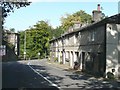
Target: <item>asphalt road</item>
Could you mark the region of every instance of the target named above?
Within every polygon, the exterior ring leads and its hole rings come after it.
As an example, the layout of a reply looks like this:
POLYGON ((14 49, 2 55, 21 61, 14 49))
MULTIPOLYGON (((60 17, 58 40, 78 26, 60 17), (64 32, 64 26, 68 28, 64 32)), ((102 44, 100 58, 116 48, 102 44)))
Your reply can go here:
POLYGON ((23 61, 21 62, 11 62, 3 63, 2 66, 2 86, 3 90, 7 88, 11 89, 12 88, 19 88, 20 90, 24 90, 24 88, 30 88, 28 89, 37 88, 41 89, 44 88, 53 88, 57 89, 57 88, 53 86, 47 81, 42 77, 41 77, 30 68, 27 64, 29 62, 23 61))
POLYGON ((118 90, 119 87, 117 82, 111 82, 99 80, 93 77, 84 75, 83 74, 79 75, 69 71, 67 71, 61 68, 58 68, 49 63, 48 64, 46 60, 32 60, 28 61, 24 61, 14 62, 3 63, 3 72, 2 76, 3 76, 2 84, 3 88, 54 88, 55 90, 64 89, 62 90, 68 89, 66 90, 70 89, 73 90, 73 88, 77 90, 88 89, 88 90, 99 89, 101 90, 101 88, 113 90, 118 90))

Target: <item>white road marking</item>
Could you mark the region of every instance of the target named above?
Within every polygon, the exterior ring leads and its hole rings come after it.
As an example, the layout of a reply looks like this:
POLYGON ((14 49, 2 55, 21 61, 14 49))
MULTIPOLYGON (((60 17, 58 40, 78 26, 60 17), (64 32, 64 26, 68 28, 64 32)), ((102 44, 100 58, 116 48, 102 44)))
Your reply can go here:
POLYGON ((60 87, 59 87, 55 84, 49 80, 47 78, 49 77, 45 77, 34 69, 30 66, 30 62, 28 62, 27 65, 36 73, 47 81, 53 86, 54 86, 60 89, 60 87))

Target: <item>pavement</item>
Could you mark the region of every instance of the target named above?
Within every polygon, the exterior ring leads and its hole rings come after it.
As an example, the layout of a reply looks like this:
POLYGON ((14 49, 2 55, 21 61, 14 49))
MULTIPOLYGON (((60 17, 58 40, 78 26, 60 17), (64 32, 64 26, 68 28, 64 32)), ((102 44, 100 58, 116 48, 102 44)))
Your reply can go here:
MULTIPOLYGON (((64 70, 69 71, 76 74, 83 74, 87 76, 92 76, 92 75, 81 72, 81 70, 77 69, 79 70, 75 70, 69 66, 65 64, 61 64, 57 62, 51 61, 47 61, 46 63, 53 66, 64 70)), ((98 79, 102 79, 104 78, 100 78, 98 79)))
POLYGON ((58 68, 60 68, 64 70, 69 71, 78 75, 82 74, 83 75, 86 77, 90 77, 89 80, 96 80, 100 82, 105 82, 105 81, 110 83, 116 87, 118 87, 120 90, 120 79, 110 80, 106 78, 100 77, 99 78, 95 78, 94 76, 84 73, 83 73, 79 70, 73 70, 70 66, 63 64, 61 64, 57 62, 52 61, 48 61, 45 63, 47 63, 58 68))
POLYGON ((71 69, 70 66, 63 64, 61 64, 57 62, 51 61, 47 61, 47 63, 59 68, 64 69, 71 69))

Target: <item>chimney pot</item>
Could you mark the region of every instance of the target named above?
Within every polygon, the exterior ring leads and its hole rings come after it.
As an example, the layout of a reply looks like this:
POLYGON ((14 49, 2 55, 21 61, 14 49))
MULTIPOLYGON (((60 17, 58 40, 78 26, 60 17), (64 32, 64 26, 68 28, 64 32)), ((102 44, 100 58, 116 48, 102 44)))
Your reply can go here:
POLYGON ((100 11, 100 4, 98 4, 97 10, 100 11))

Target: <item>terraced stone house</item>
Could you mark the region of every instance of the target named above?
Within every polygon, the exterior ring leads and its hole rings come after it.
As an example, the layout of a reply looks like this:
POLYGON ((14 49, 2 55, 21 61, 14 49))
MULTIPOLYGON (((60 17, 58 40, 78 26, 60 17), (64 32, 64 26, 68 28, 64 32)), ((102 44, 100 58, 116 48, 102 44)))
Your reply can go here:
POLYGON ((87 24, 82 26, 79 24, 78 23, 73 26, 73 28, 70 28, 69 32, 66 33, 57 38, 51 40, 50 43, 51 44, 50 51, 51 51, 50 54, 51 60, 53 60, 57 58, 59 63, 62 63, 68 65, 72 68, 74 67, 74 62, 78 62, 80 65, 80 70, 88 72, 92 74, 103 76, 104 76, 109 72, 113 73, 116 77, 120 77, 120 14, 117 14, 110 17, 104 18, 106 19, 101 19, 101 11, 99 10, 94 10, 93 13, 93 23, 88 25, 87 24))

